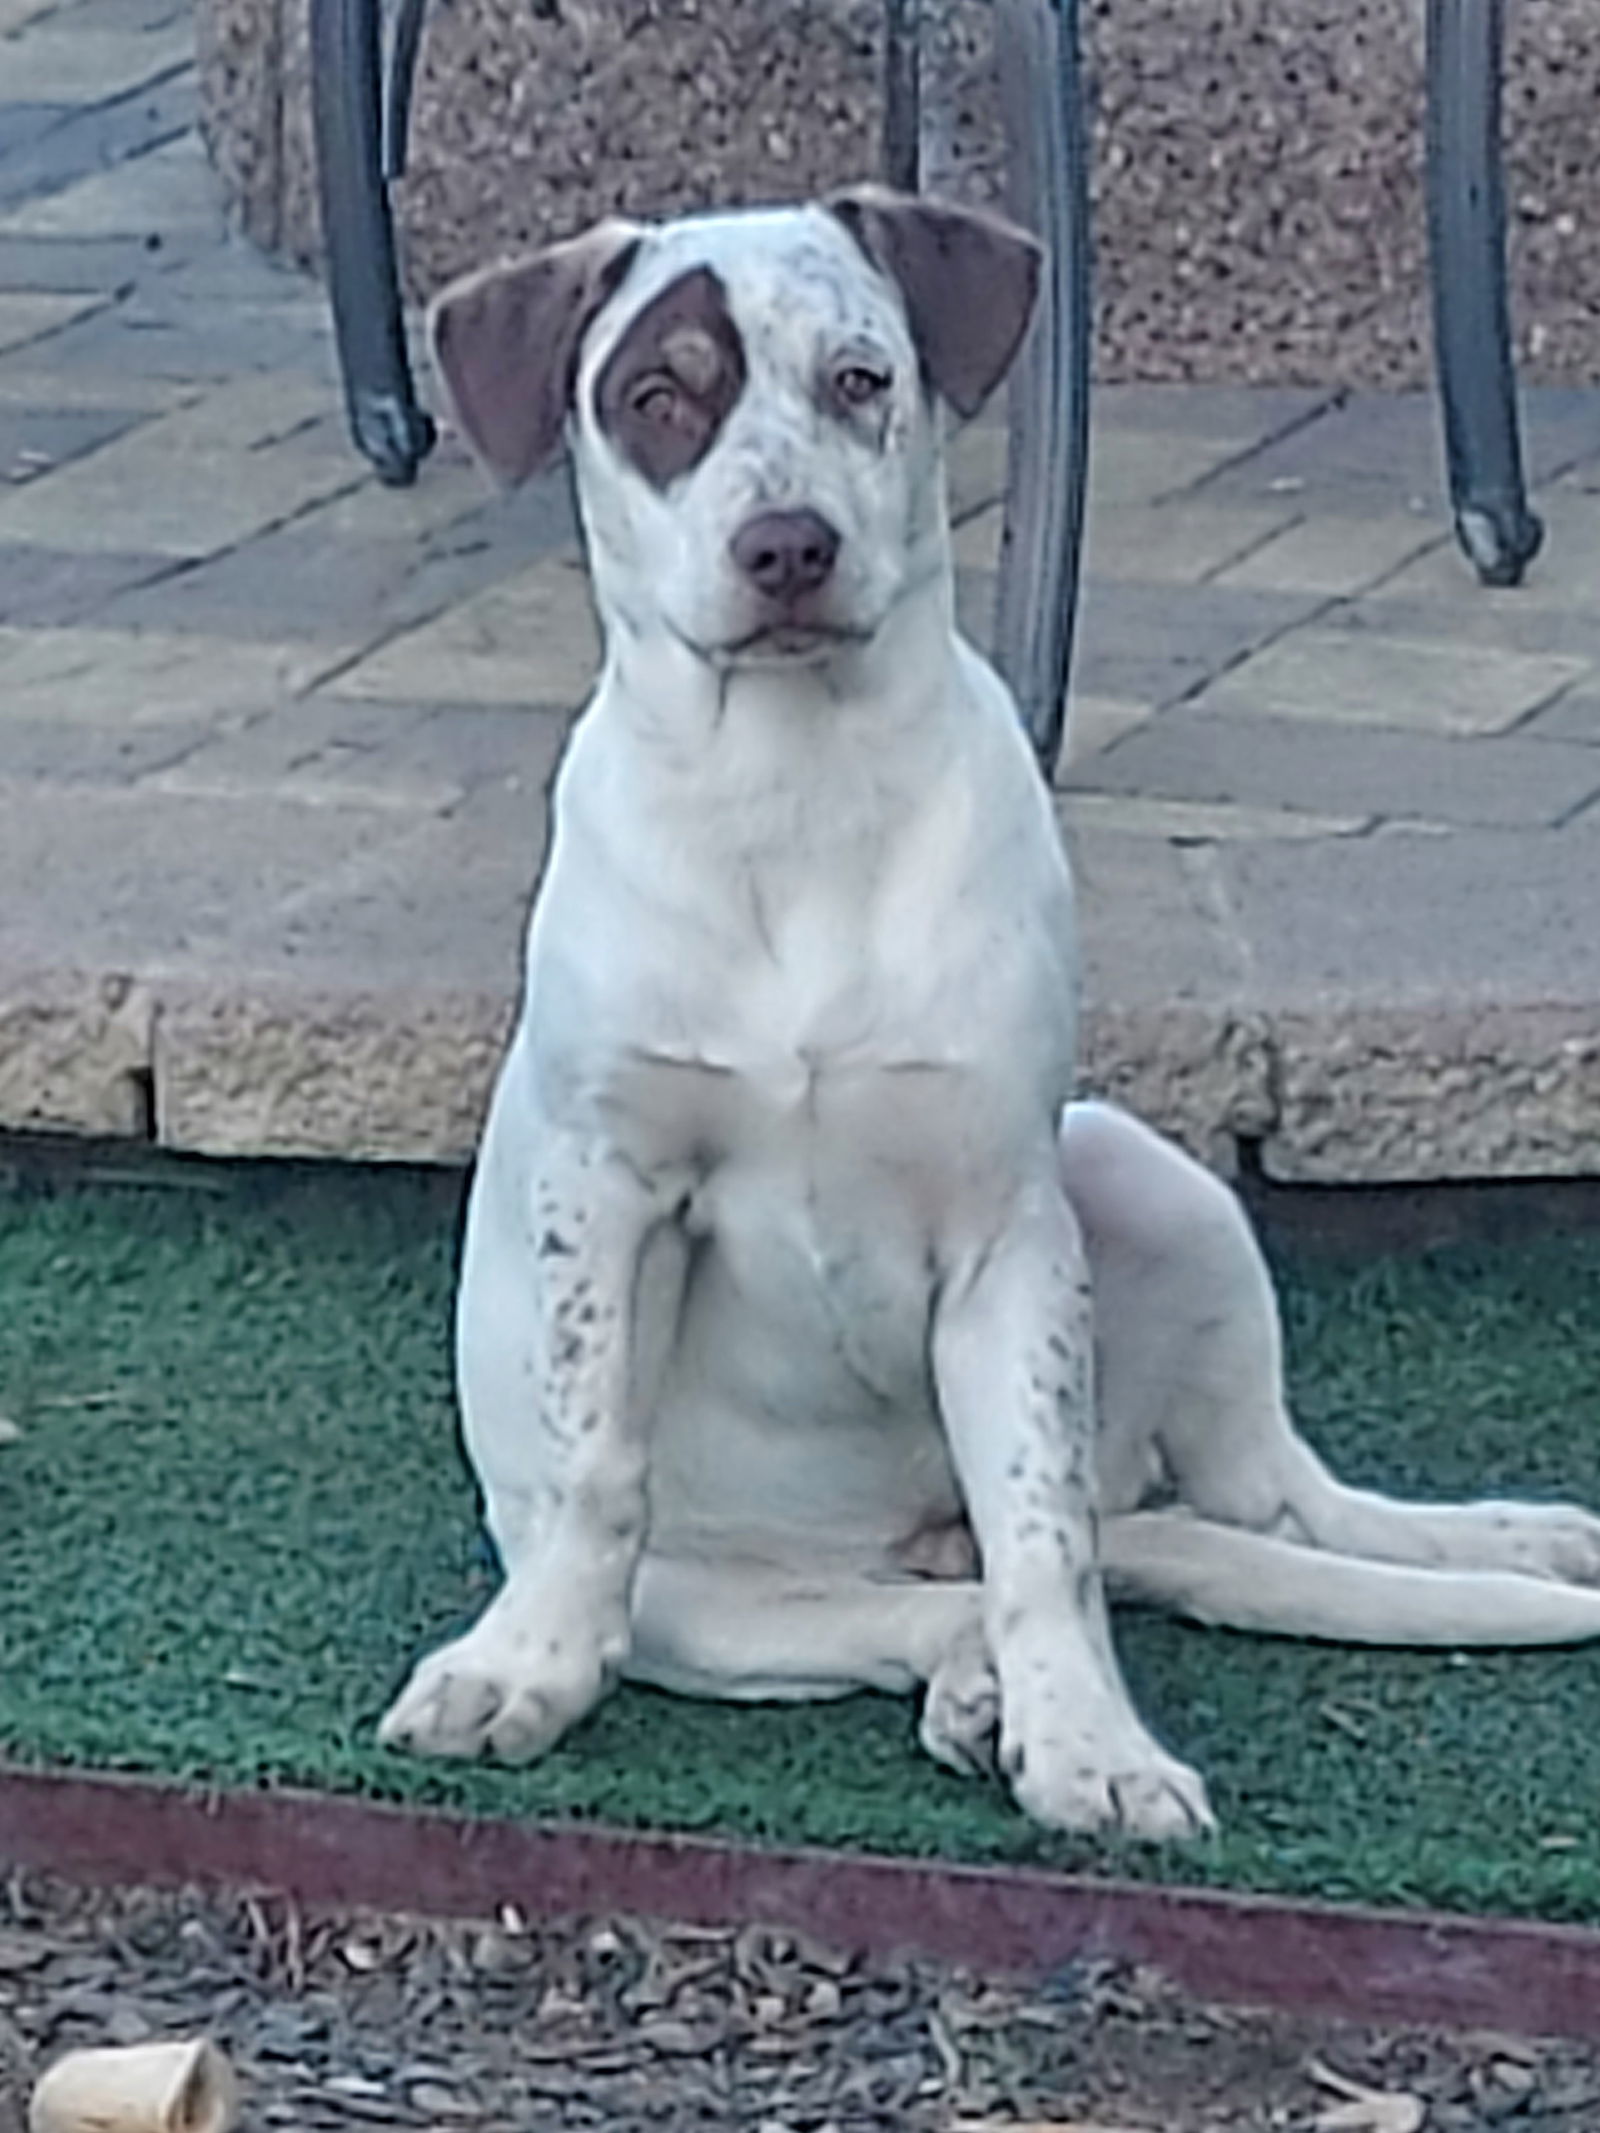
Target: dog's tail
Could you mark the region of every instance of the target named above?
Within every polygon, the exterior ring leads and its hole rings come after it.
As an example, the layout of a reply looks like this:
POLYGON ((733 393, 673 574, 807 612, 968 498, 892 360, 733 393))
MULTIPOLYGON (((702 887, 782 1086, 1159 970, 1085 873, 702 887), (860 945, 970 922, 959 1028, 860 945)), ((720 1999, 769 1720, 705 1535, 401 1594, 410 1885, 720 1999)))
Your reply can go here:
POLYGON ((1517 1572, 1429 1568, 1361 1558, 1210 1521, 1179 1509, 1107 1517, 1101 1531, 1101 1560, 1112 1597, 1155 1604, 1213 1626, 1341 1643, 1430 1647, 1554 1646, 1600 1639, 1600 1589, 1517 1572))

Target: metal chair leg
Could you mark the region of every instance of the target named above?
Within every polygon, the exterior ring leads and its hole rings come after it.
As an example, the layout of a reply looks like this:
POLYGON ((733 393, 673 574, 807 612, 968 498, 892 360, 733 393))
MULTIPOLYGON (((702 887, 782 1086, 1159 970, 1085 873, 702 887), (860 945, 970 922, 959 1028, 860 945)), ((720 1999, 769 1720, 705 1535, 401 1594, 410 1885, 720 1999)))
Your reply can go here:
POLYGON ((1092 322, 1087 128, 1080 71, 1078 0, 996 0, 995 23, 1015 213, 1047 243, 1048 261, 1040 308, 1012 378, 1006 495, 995 635, 997 663, 1010 684, 1045 777, 1053 778, 1062 743, 1076 615, 1089 445, 1089 401, 1092 322))
POLYGON ((1505 268, 1505 208, 1500 136, 1504 0, 1427 0, 1427 174, 1435 355, 1442 403, 1449 485, 1459 543, 1485 585, 1516 586, 1543 539, 1542 523, 1528 508, 1520 440, 1505 268))
POLYGON ((351 436, 387 485, 408 486, 435 439, 434 424, 415 399, 404 333, 392 224, 383 170, 380 0, 311 0, 311 75, 319 186, 330 295, 351 436))
POLYGON ((888 183, 905 192, 916 192, 920 181, 921 90, 920 0, 886 0, 884 91, 883 163, 888 183))

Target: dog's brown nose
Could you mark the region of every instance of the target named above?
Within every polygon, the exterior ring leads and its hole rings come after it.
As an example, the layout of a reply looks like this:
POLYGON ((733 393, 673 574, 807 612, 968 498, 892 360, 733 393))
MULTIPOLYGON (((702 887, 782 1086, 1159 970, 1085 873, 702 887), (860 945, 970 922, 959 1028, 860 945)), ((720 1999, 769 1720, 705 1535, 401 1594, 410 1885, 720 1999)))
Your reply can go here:
POLYGON ((730 549, 736 566, 764 595, 783 603, 818 590, 831 575, 840 545, 839 532, 814 509, 766 510, 749 519, 734 536, 730 549))

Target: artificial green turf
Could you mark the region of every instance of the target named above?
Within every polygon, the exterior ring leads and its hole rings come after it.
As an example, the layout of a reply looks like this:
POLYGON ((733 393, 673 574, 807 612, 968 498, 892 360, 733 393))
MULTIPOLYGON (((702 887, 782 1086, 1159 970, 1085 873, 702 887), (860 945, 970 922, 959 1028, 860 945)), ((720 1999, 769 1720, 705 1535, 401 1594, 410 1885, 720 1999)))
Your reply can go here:
MULTIPOLYGON (((1163 1855, 1049 1839, 1027 1826, 999 1788, 955 1779, 916 1754, 911 1707, 870 1696, 827 1707, 738 1710, 624 1690, 537 1769, 435 1766, 378 1751, 373 1722, 413 1655, 467 1617, 488 1587, 472 1489, 454 1441, 446 1342, 454 1226, 438 1195, 399 1177, 337 1183, 296 1178, 214 1194, 145 1187, 0 1191, 0 1407, 23 1431, 0 1455, 0 1751, 21 1762, 150 1772, 227 1784, 304 1784, 492 1814, 531 1814, 983 1860, 1035 1861, 1335 1897, 1600 1919, 1600 1651, 1482 1656, 1341 1652, 1124 1618, 1120 1638, 1135 1696, 1173 1746, 1205 1770, 1225 1833, 1216 1843, 1163 1855)), ((1530 1247, 1458 1248, 1426 1259, 1288 1266, 1282 1272, 1299 1415, 1350 1478, 1444 1493, 1520 1489, 1600 1500, 1600 1244, 1567 1238, 1530 1247)))

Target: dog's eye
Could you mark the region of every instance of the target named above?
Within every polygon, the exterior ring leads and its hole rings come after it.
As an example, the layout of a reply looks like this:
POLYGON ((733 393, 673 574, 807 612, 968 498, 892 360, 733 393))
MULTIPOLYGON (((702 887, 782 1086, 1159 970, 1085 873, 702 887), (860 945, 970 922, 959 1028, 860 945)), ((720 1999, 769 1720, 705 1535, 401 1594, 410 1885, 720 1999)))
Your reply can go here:
POLYGON ((635 387, 629 398, 629 405, 632 412, 649 422, 662 423, 671 421, 676 413, 680 395, 677 387, 667 378, 657 375, 645 379, 635 387))
POLYGON ((852 363, 841 366, 834 374, 834 389, 839 399, 850 407, 864 407, 883 397, 889 390, 891 380, 887 371, 862 363, 852 363))

